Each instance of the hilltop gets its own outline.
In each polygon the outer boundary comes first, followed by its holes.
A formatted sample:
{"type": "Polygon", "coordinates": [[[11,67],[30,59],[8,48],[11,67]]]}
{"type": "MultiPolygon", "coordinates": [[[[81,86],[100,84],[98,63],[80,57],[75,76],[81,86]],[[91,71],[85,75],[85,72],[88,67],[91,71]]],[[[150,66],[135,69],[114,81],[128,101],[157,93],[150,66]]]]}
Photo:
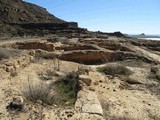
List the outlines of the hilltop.
{"type": "Polygon", "coordinates": [[[64,29],[70,27],[78,27],[78,24],[74,22],[72,22],[70,23],[58,18],[51,14],[44,8],[31,3],[26,2],[21,0],[0,0],[0,36],[6,36],[8,37],[29,35],[31,36],[35,35],[42,36],[45,34],[50,34],[48,33],[53,32],[58,29],[64,29]]]}
{"type": "Polygon", "coordinates": [[[47,11],[46,9],[31,3],[26,2],[21,0],[0,0],[0,18],[1,23],[61,23],[65,22],[65,21],[58,18],[48,12],[47,11]]]}

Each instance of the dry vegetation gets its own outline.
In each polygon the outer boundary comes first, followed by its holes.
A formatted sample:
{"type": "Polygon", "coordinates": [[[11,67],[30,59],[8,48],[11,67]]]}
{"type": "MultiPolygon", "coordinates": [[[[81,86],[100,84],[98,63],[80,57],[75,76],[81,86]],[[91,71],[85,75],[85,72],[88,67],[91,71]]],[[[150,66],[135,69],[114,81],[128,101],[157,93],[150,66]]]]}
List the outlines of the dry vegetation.
{"type": "Polygon", "coordinates": [[[73,105],[75,103],[77,95],[77,93],[79,89],[78,80],[79,74],[77,72],[73,71],[74,72],[70,72],[65,75],[67,76],[65,76],[59,80],[55,82],[55,91],[58,92],[60,98],[57,98],[60,100],[56,103],[71,105],[73,105]]]}
{"type": "Polygon", "coordinates": [[[38,100],[41,100],[43,103],[52,105],[54,102],[54,94],[51,93],[52,86],[50,85],[45,84],[43,81],[41,81],[38,83],[34,83],[30,81],[30,78],[28,78],[28,84],[24,86],[23,86],[22,90],[23,94],[27,99],[32,101],[36,103],[38,100]]]}
{"type": "Polygon", "coordinates": [[[78,73],[73,71],[68,73],[64,76],[59,78],[55,81],[52,81],[48,84],[45,83],[45,82],[47,80],[51,80],[50,76],[54,77],[54,74],[50,73],[51,72],[50,70],[48,74],[49,76],[50,77],[40,78],[42,79],[39,83],[33,83],[28,76],[28,84],[24,86],[23,85],[22,91],[25,97],[29,100],[33,101],[34,102],[38,102],[36,101],[40,100],[45,104],[51,105],[55,104],[59,106],[69,105],[73,105],[74,104],[76,99],[76,95],[78,91],[78,78],[79,74],[78,73]],[[43,80],[46,80],[44,81],[41,81],[43,80]]]}
{"type": "Polygon", "coordinates": [[[132,71],[131,71],[127,68],[125,66],[119,65],[107,65],[107,66],[100,68],[98,68],[98,71],[103,73],[107,75],[113,75],[111,76],[121,75],[128,76],[132,74],[132,71]]]}
{"type": "Polygon", "coordinates": [[[11,58],[12,57],[20,56],[21,55],[21,51],[19,50],[6,48],[0,48],[0,60],[7,59],[11,58]]]}

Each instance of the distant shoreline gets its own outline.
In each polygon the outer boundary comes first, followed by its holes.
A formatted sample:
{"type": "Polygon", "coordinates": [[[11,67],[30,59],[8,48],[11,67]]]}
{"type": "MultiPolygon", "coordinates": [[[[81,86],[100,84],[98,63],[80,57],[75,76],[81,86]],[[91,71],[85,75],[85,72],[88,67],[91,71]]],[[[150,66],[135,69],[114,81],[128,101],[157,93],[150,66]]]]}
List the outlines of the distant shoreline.
{"type": "Polygon", "coordinates": [[[160,38],[137,38],[139,39],[152,40],[160,41],[160,38]]]}

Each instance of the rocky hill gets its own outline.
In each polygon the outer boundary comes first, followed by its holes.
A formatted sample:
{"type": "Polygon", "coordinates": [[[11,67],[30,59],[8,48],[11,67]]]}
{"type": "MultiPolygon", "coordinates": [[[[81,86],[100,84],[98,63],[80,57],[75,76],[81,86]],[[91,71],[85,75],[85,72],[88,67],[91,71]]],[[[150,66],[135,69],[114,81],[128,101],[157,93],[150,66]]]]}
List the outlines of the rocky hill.
{"type": "Polygon", "coordinates": [[[66,22],[62,20],[49,13],[46,9],[38,6],[34,4],[28,3],[24,1],[20,0],[0,0],[0,18],[1,23],[33,23],[61,23],[66,22]]]}
{"type": "Polygon", "coordinates": [[[62,30],[70,28],[78,28],[78,24],[75,22],[67,22],[63,20],[58,18],[51,14],[44,8],[31,3],[26,2],[21,0],[0,0],[0,36],[2,37],[7,36],[5,37],[22,36],[36,36],[41,36],[55,32],[57,30],[62,30]]]}

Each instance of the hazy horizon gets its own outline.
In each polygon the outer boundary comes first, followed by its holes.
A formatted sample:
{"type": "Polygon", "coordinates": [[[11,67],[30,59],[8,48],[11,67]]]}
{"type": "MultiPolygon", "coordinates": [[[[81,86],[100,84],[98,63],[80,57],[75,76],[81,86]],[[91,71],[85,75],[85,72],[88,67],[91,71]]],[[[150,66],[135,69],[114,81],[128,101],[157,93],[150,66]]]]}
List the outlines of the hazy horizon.
{"type": "Polygon", "coordinates": [[[160,26],[160,16],[158,15],[160,10],[159,5],[160,5],[160,1],[158,0],[136,0],[132,1],[128,0],[99,0],[98,2],[95,0],[86,0],[88,1],[80,0],[54,0],[56,1],[48,0],[24,0],[41,6],[45,8],[52,14],[58,17],[67,21],[73,21],[78,22],[80,27],[87,28],[88,30],[97,31],[110,32],[119,31],[123,33],[132,34],[139,34],[143,33],[148,34],[158,34],[159,36],[160,26]]]}

